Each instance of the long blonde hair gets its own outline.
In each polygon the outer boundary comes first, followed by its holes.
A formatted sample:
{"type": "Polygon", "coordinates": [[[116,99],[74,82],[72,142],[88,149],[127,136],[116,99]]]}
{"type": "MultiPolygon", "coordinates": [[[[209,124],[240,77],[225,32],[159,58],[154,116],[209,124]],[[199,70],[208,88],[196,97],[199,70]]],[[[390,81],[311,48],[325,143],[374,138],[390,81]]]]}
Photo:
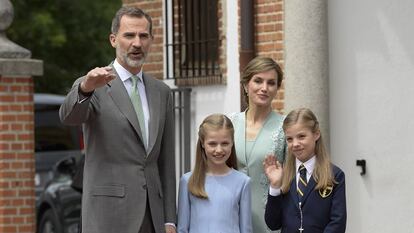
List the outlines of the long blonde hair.
{"type": "MultiPolygon", "coordinates": [[[[323,142],[322,135],[320,135],[319,139],[316,141],[315,150],[316,159],[315,168],[312,175],[315,180],[317,184],[314,190],[323,189],[336,183],[333,176],[331,164],[330,157],[327,151],[323,142]]],[[[314,114],[310,109],[304,108],[300,108],[290,112],[286,117],[283,123],[283,129],[285,133],[288,128],[298,123],[310,130],[314,133],[320,132],[319,122],[314,114]]],[[[283,171],[282,186],[281,188],[283,193],[289,192],[290,186],[296,175],[296,168],[295,157],[289,149],[288,154],[285,162],[283,171]]]]}
{"type": "MultiPolygon", "coordinates": [[[[189,180],[188,187],[190,193],[199,198],[208,199],[208,196],[204,188],[205,184],[205,180],[207,169],[207,159],[203,145],[206,136],[209,131],[217,131],[221,129],[227,129],[231,135],[232,143],[234,140],[234,128],[232,123],[229,118],[222,114],[212,114],[205,118],[204,120],[200,125],[198,133],[198,139],[196,149],[196,156],[195,167],[189,180]]],[[[235,151],[235,147],[234,142],[233,144],[230,156],[226,162],[227,166],[231,168],[237,169],[237,160],[235,151]]]]}

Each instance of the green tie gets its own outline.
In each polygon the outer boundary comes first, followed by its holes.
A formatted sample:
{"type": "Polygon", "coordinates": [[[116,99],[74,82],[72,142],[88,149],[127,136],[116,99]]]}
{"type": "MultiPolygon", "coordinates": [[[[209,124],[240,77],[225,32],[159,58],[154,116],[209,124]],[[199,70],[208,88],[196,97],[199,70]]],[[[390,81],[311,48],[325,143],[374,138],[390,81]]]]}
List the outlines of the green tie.
{"type": "Polygon", "coordinates": [[[145,123],[144,114],[142,106],[142,104],[138,88],[137,81],[141,81],[137,76],[133,75],[132,77],[131,75],[132,85],[132,90],[130,96],[132,102],[138,118],[139,123],[141,130],[142,137],[145,148],[147,148],[146,130],[145,123]]]}

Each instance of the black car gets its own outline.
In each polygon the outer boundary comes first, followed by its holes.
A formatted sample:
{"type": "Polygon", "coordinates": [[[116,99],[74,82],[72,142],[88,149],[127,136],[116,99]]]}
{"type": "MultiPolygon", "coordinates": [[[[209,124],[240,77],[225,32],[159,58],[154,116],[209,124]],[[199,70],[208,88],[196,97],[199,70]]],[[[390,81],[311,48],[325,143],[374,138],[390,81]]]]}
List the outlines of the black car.
{"type": "Polygon", "coordinates": [[[47,94],[34,94],[35,112],[35,163],[36,169],[35,180],[36,202],[37,233],[77,233],[79,223],[81,204],[81,193],[72,187],[73,178],[78,167],[79,161],[82,160],[83,139],[80,127],[71,127],[65,126],[60,122],[59,115],[59,108],[64,99],[63,96],[47,94]]]}

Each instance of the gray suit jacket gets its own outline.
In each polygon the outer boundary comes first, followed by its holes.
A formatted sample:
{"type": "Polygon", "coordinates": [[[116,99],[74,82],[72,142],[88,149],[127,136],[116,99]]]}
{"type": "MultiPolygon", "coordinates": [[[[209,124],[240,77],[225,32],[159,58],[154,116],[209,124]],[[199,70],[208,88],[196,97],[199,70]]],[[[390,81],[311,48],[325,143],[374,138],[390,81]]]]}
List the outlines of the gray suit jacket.
{"type": "Polygon", "coordinates": [[[176,223],[175,148],[174,131],[173,100],[169,87],[160,81],[143,74],[150,114],[148,152],[146,152],[141,137],[141,132],[136,114],[127,92],[119,77],[111,81],[110,84],[95,90],[92,96],[82,103],[78,103],[78,86],[83,77],[76,80],[60,109],[60,117],[62,122],[69,125],[83,125],[86,154],[84,173],[84,184],[82,203],[82,227],[84,233],[138,233],[145,213],[147,200],[148,200],[156,233],[165,232],[165,222],[176,223]]]}

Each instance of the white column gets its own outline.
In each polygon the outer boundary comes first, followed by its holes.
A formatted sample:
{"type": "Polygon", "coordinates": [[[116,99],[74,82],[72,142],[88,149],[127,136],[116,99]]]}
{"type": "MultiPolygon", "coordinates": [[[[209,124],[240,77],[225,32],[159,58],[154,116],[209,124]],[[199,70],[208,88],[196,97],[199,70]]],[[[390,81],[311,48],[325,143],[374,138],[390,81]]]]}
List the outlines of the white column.
{"type": "Polygon", "coordinates": [[[301,107],[306,107],[311,109],[317,116],[320,122],[323,137],[327,146],[329,145],[329,111],[328,52],[327,11],[327,0],[287,0],[284,2],[285,10],[285,112],[286,114],[293,109],[301,107]]]}

